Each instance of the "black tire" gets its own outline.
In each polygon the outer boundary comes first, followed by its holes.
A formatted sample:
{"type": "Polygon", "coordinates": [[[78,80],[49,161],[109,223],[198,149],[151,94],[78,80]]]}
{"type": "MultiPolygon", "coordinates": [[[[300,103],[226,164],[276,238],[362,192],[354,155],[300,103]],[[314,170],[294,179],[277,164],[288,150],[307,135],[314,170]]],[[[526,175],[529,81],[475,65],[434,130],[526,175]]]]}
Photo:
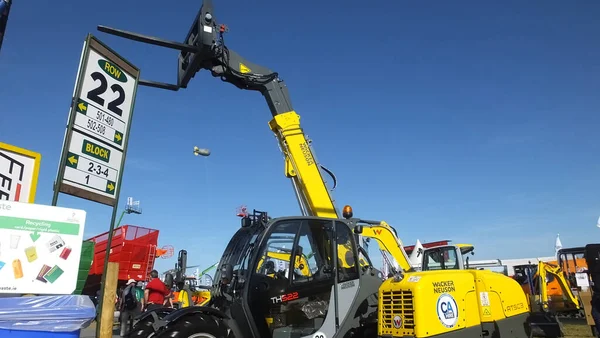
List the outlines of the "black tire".
{"type": "MultiPolygon", "coordinates": [[[[133,327],[130,333],[127,337],[130,338],[146,338],[155,337],[155,331],[153,326],[154,320],[154,316],[148,316],[143,319],[136,322],[133,327]]],[[[156,313],[159,319],[162,319],[171,312],[169,311],[165,311],[157,310],[156,313]]]]}
{"type": "Polygon", "coordinates": [[[182,317],[173,322],[168,324],[155,338],[188,338],[192,337],[196,338],[233,338],[233,336],[221,319],[210,315],[199,313],[194,313],[182,317]]]}

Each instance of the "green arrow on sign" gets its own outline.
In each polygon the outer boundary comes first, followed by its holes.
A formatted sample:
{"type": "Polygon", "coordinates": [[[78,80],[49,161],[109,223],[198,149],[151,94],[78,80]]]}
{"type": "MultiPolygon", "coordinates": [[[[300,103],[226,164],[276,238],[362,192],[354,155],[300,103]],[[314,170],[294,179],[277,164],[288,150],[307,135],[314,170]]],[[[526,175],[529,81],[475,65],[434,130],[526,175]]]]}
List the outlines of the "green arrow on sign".
{"type": "Polygon", "coordinates": [[[77,164],[78,162],[79,156],[70,152],[68,152],[67,160],[66,161],[66,165],[73,168],[77,168],[77,164]]]}
{"type": "Polygon", "coordinates": [[[122,133],[121,133],[117,131],[115,131],[114,140],[114,142],[118,144],[119,145],[123,144],[122,143],[122,135],[123,137],[122,133]]]}
{"type": "Polygon", "coordinates": [[[33,242],[37,241],[37,239],[39,239],[41,235],[36,231],[30,234],[30,238],[31,238],[33,242]]]}
{"type": "Polygon", "coordinates": [[[78,102],[76,106],[76,111],[85,115],[87,111],[88,106],[87,102],[86,102],[82,100],[78,100],[78,102]]]}
{"type": "Polygon", "coordinates": [[[115,187],[115,182],[109,181],[107,180],[106,192],[114,195],[115,187]]]}

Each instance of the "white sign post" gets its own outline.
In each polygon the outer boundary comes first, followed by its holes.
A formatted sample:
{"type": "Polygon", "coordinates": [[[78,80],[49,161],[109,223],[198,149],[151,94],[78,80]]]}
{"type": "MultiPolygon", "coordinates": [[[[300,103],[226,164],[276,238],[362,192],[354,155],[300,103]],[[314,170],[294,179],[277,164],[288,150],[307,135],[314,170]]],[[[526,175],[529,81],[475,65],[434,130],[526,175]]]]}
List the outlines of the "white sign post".
{"type": "MultiPolygon", "coordinates": [[[[52,205],[56,205],[60,192],[111,206],[113,210],[106,246],[110,249],[114,231],[121,184],[134,105],[140,74],[140,70],[89,33],[84,44],[77,77],[56,180],[54,186],[52,205]]],[[[104,294],[107,267],[111,250],[106,249],[101,285],[101,294],[104,294]]],[[[98,312],[102,312],[102,300],[98,312]]],[[[101,325],[97,325],[97,336],[101,325]]]]}
{"type": "Polygon", "coordinates": [[[89,34],[85,41],[68,124],[61,160],[55,185],[54,206],[60,192],[108,205],[116,207],[125,158],[140,70],[89,34]]]}
{"type": "Polygon", "coordinates": [[[82,210],[8,201],[0,201],[0,293],[23,294],[72,294],[76,288],[81,252],[86,212],[82,210]]]}

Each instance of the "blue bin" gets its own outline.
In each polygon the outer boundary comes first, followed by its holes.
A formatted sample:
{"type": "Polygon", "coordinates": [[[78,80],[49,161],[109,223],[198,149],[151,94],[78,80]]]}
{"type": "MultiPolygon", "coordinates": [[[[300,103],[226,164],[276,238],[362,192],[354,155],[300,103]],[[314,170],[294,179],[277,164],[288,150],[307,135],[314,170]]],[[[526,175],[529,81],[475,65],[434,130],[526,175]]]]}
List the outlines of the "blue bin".
{"type": "Polygon", "coordinates": [[[78,338],[82,329],[86,328],[95,319],[96,313],[95,307],[89,296],[73,295],[62,295],[58,296],[16,297],[0,298],[0,338],[78,338]]]}
{"type": "Polygon", "coordinates": [[[80,338],[80,330],[69,332],[56,332],[34,331],[7,330],[0,329],[0,337],[5,338],[3,337],[10,338],[33,338],[31,337],[40,338],[80,338]]]}

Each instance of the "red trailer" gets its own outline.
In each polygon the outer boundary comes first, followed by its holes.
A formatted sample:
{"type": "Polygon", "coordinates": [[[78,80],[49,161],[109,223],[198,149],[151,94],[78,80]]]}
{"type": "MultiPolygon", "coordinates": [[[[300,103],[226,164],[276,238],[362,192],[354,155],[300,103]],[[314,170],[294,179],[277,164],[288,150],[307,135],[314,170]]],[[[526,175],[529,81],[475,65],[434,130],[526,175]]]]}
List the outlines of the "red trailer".
{"type": "MultiPolygon", "coordinates": [[[[119,262],[119,273],[118,277],[120,285],[125,283],[128,279],[132,278],[138,281],[147,281],[150,271],[152,271],[157,254],[157,249],[159,230],[131,225],[123,225],[114,230],[110,251],[109,262],[119,262]]],[[[84,288],[84,294],[93,296],[99,290],[107,246],[108,232],[89,238],[88,240],[95,242],[94,257],[86,284],[84,288]]]]}

